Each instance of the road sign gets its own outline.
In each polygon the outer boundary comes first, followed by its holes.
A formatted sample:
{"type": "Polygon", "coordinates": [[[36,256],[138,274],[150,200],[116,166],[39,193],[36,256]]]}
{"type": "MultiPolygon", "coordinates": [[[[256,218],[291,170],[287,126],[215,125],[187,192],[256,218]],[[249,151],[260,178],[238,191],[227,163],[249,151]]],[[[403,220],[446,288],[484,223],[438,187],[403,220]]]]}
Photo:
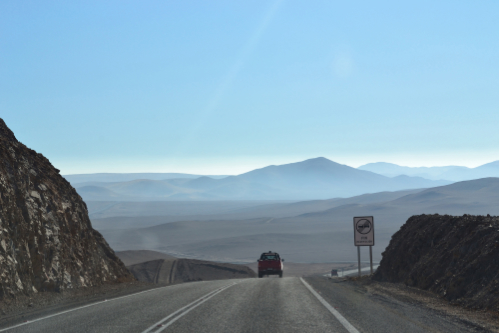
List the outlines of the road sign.
{"type": "Polygon", "coordinates": [[[368,216],[366,217],[354,217],[354,242],[355,246],[374,246],[374,222],[372,216],[368,216]]]}

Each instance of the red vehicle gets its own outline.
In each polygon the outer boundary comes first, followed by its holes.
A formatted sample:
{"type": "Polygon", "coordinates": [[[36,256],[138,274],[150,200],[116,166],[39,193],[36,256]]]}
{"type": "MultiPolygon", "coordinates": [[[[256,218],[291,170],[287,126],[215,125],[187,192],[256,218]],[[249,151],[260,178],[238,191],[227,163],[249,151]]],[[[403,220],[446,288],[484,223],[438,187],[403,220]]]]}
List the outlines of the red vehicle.
{"type": "Polygon", "coordinates": [[[262,253],[261,257],[257,260],[258,262],[258,277],[261,278],[265,275],[278,275],[281,279],[283,275],[283,265],[284,259],[281,259],[278,253],[269,251],[269,252],[262,253]]]}

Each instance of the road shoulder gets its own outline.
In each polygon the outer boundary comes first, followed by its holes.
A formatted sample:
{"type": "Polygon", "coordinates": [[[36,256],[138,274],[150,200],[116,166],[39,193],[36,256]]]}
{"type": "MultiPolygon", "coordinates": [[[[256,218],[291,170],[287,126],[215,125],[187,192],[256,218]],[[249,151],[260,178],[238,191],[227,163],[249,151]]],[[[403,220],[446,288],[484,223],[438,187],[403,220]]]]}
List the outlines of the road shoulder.
{"type": "Polygon", "coordinates": [[[354,282],[364,287],[368,293],[378,294],[398,299],[402,301],[409,302],[420,305],[449,316],[453,316],[472,325],[494,332],[499,332],[499,313],[494,313],[489,311],[477,310],[470,310],[458,305],[454,305],[432,293],[424,290],[407,286],[401,283],[378,282],[365,278],[360,281],[354,282]]]}
{"type": "Polygon", "coordinates": [[[163,286],[158,284],[139,282],[130,282],[128,283],[116,283],[106,284],[99,286],[67,290],[60,292],[42,292],[29,296],[19,295],[14,298],[7,298],[0,301],[0,327],[7,327],[20,321],[26,321],[32,318],[45,316],[75,308],[89,304],[136,293],[160,287],[163,286]]]}
{"type": "Polygon", "coordinates": [[[309,284],[350,322],[362,332],[399,332],[403,331],[418,332],[499,332],[499,322],[496,317],[489,314],[459,308],[423,291],[417,290],[400,285],[371,281],[367,276],[361,279],[342,278],[310,277],[306,279],[309,284]]]}

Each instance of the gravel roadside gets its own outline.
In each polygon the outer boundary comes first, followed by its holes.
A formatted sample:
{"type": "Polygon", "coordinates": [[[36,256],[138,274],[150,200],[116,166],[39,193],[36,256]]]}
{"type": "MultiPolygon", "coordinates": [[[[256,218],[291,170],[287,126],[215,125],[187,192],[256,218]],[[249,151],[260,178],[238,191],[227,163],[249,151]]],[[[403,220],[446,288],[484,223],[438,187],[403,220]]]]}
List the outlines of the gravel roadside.
{"type": "Polygon", "coordinates": [[[349,277],[344,280],[362,287],[370,294],[387,296],[408,303],[417,304],[428,308],[448,316],[452,316],[458,318],[486,331],[495,332],[499,332],[499,313],[482,310],[474,310],[465,308],[459,305],[455,305],[450,303],[446,300],[431,292],[408,286],[402,283],[395,283],[374,281],[368,276],[363,276],[362,279],[349,277]]]}
{"type": "Polygon", "coordinates": [[[92,303],[106,300],[165,286],[160,284],[147,283],[138,282],[118,283],[112,283],[99,286],[67,290],[60,292],[42,292],[34,294],[30,296],[19,295],[14,298],[0,300],[0,327],[5,327],[20,320],[26,321],[71,309],[77,307],[92,303]]]}

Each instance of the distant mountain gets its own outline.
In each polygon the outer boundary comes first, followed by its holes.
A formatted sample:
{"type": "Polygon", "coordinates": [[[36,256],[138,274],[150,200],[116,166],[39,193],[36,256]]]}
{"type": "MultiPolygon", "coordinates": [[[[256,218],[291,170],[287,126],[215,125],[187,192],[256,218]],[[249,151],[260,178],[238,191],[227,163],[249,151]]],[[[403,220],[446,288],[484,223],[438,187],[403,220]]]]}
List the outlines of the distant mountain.
{"type": "MultiPolygon", "coordinates": [[[[190,179],[202,177],[199,175],[179,173],[96,173],[94,174],[81,174],[63,175],[64,178],[69,181],[73,185],[78,183],[93,182],[123,182],[141,179],[156,180],[162,180],[180,178],[186,178],[190,179]]],[[[228,176],[220,175],[215,175],[213,176],[209,176],[210,178],[219,179],[223,178],[228,176]]]]}
{"type": "Polygon", "coordinates": [[[383,192],[368,194],[342,199],[316,200],[292,202],[266,201],[189,201],[121,202],[114,203],[99,201],[91,201],[87,203],[93,227],[99,230],[126,229],[151,226],[180,221],[224,221],[261,218],[265,217],[271,220],[276,218],[291,217],[308,213],[324,211],[336,207],[352,204],[364,204],[381,203],[394,200],[407,195],[423,191],[423,189],[391,192],[383,192]]]}
{"type": "Polygon", "coordinates": [[[499,178],[483,178],[475,180],[458,182],[450,185],[433,188],[422,191],[418,193],[407,195],[392,201],[393,205],[401,205],[415,207],[424,207],[425,213],[432,212],[451,214],[462,214],[466,213],[473,214],[499,214],[499,178]]]}
{"type": "Polygon", "coordinates": [[[358,168],[360,170],[370,171],[384,176],[393,177],[402,175],[420,177],[433,180],[442,180],[459,181],[477,179],[489,177],[499,177],[499,161],[495,161],[475,168],[469,168],[461,166],[426,167],[406,167],[390,163],[380,162],[363,165],[358,168]]]}
{"type": "Polygon", "coordinates": [[[430,167],[412,167],[400,166],[396,164],[381,162],[371,163],[358,167],[359,170],[369,171],[386,176],[390,177],[394,177],[402,175],[411,176],[423,177],[423,178],[436,180],[437,179],[442,179],[441,175],[451,171],[460,170],[469,170],[468,168],[459,166],[430,167]]]}
{"type": "MultiPolygon", "coordinates": [[[[269,166],[236,176],[230,176],[220,179],[216,179],[205,176],[192,179],[187,178],[159,180],[142,179],[123,182],[90,182],[73,184],[79,192],[81,188],[90,186],[101,187],[121,196],[125,196],[130,200],[283,200],[297,200],[326,199],[338,197],[347,197],[369,193],[433,187],[451,183],[447,181],[434,181],[418,177],[400,176],[392,178],[342,165],[321,157],[300,162],[276,166],[269,166]]],[[[98,200],[93,196],[89,196],[83,191],[81,195],[88,200],[98,200]]],[[[109,201],[123,201],[119,196],[109,197],[109,201]]]]}
{"type": "Polygon", "coordinates": [[[376,242],[373,251],[374,260],[379,260],[394,233],[413,215],[426,214],[442,214],[459,215],[468,214],[485,215],[499,215],[499,178],[485,178],[432,188],[402,196],[398,193],[375,194],[346,199],[320,202],[316,201],[264,206],[250,208],[252,217],[244,213],[245,209],[240,209],[239,220],[236,213],[232,219],[212,219],[208,221],[195,221],[191,218],[181,221],[160,224],[159,218],[155,226],[144,224],[144,217],[127,218],[128,228],[100,229],[106,239],[117,250],[147,249],[165,252],[174,256],[234,262],[241,261],[252,261],[262,248],[274,250],[293,262],[323,262],[356,260],[357,253],[353,241],[353,228],[352,221],[354,216],[374,216],[376,242]],[[271,213],[277,218],[269,218],[271,213]],[[379,202],[384,197],[387,201],[379,202]],[[321,206],[326,209],[317,210],[321,206]],[[295,212],[293,216],[287,214],[295,212]]]}
{"type": "MultiPolygon", "coordinates": [[[[303,223],[307,225],[321,224],[325,221],[336,221],[340,222],[349,219],[354,216],[366,216],[373,215],[378,228],[391,235],[412,215],[427,214],[438,214],[461,215],[465,214],[484,215],[499,215],[499,178],[484,178],[482,179],[459,182],[453,184],[428,189],[392,200],[380,203],[370,203],[366,204],[354,203],[339,206],[319,212],[313,212],[283,219],[288,223],[298,224],[303,223]]],[[[348,225],[344,225],[348,230],[348,225]]]]}
{"type": "MultiPolygon", "coordinates": [[[[384,191],[394,191],[430,187],[446,184],[450,182],[436,182],[417,177],[403,177],[389,178],[371,172],[360,170],[334,162],[322,157],[300,162],[276,166],[270,166],[237,176],[237,178],[255,183],[264,184],[269,187],[282,190],[280,195],[286,195],[286,199],[322,199],[338,197],[346,197],[368,193],[372,193],[384,191]]],[[[231,176],[223,180],[229,182],[231,176]]]]}
{"type": "Polygon", "coordinates": [[[495,162],[488,163],[478,167],[472,169],[473,175],[475,178],[494,177],[499,177],[499,161],[493,161],[495,162]]]}
{"type": "Polygon", "coordinates": [[[101,201],[102,200],[108,200],[111,198],[121,200],[127,200],[127,196],[121,195],[106,188],[97,186],[83,186],[78,188],[78,194],[87,200],[101,201]]]}

